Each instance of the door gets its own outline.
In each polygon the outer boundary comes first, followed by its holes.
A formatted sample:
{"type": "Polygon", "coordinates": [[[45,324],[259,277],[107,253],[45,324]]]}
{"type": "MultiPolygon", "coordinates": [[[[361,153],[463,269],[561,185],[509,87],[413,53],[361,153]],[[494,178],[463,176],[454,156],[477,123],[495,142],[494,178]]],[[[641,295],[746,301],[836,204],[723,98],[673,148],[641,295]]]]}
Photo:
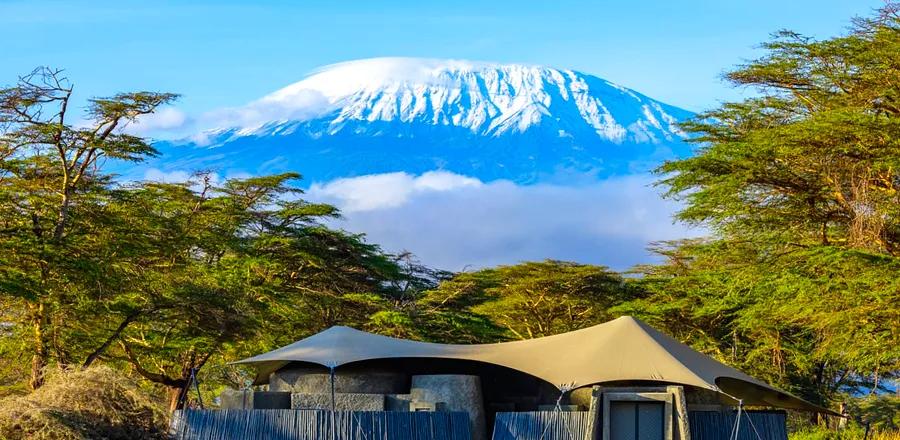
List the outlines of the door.
{"type": "Polygon", "coordinates": [[[609,411],[609,418],[610,440],[665,440],[665,402],[629,401],[611,401],[609,411]]]}

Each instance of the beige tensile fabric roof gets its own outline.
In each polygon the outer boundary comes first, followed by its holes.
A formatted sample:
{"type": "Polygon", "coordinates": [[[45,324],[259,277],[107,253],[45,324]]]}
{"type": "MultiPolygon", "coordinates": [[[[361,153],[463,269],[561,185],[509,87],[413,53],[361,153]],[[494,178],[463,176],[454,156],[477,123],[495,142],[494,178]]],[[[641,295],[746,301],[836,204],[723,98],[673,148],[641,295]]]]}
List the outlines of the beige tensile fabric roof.
{"type": "Polygon", "coordinates": [[[267,353],[236,362],[255,366],[258,372],[257,384],[267,383],[270,373],[294,361],[318,364],[327,367],[336,367],[355,362],[380,359],[415,358],[459,359],[489,363],[515,369],[559,386],[574,383],[576,387],[616,381],[654,381],[694,386],[715,391],[730,397],[741,399],[748,405],[761,405],[824,412],[830,411],[788,394],[696,351],[634,318],[625,316],[606,323],[568,333],[522,341],[476,345],[456,345],[428,343],[387,337],[338,326],[267,353]]]}

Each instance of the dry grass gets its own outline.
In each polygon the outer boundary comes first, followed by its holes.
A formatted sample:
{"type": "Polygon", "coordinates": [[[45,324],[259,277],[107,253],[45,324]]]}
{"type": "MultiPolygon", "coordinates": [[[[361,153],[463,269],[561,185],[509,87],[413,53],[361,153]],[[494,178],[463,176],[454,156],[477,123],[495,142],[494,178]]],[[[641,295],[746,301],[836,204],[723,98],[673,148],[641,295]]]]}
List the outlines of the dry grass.
{"type": "Polygon", "coordinates": [[[86,439],[136,439],[165,439],[166,416],[161,403],[155,400],[142,390],[135,381],[107,367],[95,367],[84,371],[53,372],[49,376],[46,384],[35,392],[22,396],[10,396],[0,400],[0,439],[9,440],[28,439],[79,440],[86,439]]]}
{"type": "MultiPolygon", "coordinates": [[[[823,429],[817,429],[798,432],[789,435],[789,440],[864,440],[864,431],[860,428],[838,431],[823,429]]],[[[900,440],[900,431],[886,431],[882,432],[876,431],[871,431],[865,440],[900,440]]]]}
{"type": "MultiPolygon", "coordinates": [[[[896,431],[892,431],[888,432],[870,432],[867,440],[900,440],[900,432],[896,431]]],[[[858,438],[862,440],[863,436],[860,436],[858,438]]]]}

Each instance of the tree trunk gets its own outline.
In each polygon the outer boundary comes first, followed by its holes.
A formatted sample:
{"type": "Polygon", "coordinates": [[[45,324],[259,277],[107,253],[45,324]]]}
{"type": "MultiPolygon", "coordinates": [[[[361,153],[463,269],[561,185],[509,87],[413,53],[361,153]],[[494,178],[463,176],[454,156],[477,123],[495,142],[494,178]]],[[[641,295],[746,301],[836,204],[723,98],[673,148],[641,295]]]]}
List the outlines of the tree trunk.
{"type": "Polygon", "coordinates": [[[137,373],[152,382],[161,384],[166,386],[169,402],[169,411],[171,412],[182,408],[181,401],[183,396],[191,384],[189,380],[191,369],[186,363],[182,370],[180,376],[173,377],[166,375],[164,371],[160,373],[156,373],[146,370],[141,364],[138,359],[126,343],[119,339],[119,344],[137,373]]]}
{"type": "Polygon", "coordinates": [[[183,394],[187,393],[187,384],[183,385],[175,386],[168,387],[169,413],[173,413],[175,411],[183,408],[181,398],[183,394]]]}
{"type": "Polygon", "coordinates": [[[190,379],[190,369],[184,370],[183,368],[181,378],[173,381],[168,384],[169,405],[169,412],[171,413],[177,410],[184,409],[184,403],[188,401],[187,396],[190,391],[190,387],[192,383],[190,379]]]}
{"type": "Polygon", "coordinates": [[[64,181],[62,200],[59,207],[58,214],[53,236],[54,241],[59,242],[62,238],[68,218],[68,214],[70,203],[70,187],[67,181],[64,181]]]}
{"type": "MultiPolygon", "coordinates": [[[[814,403],[821,404],[826,407],[828,403],[822,402],[825,400],[823,394],[824,383],[826,379],[826,374],[827,362],[818,362],[815,366],[814,385],[817,393],[820,397],[818,402],[813,400],[814,403]]],[[[819,426],[823,425],[824,416],[817,412],[811,412],[809,417],[812,424],[819,426]]]]}
{"type": "Polygon", "coordinates": [[[32,359],[32,367],[30,385],[32,390],[36,390],[42,386],[44,382],[44,370],[47,364],[47,352],[44,333],[44,304],[39,304],[33,308],[33,314],[32,318],[33,322],[34,348],[32,359]]]}

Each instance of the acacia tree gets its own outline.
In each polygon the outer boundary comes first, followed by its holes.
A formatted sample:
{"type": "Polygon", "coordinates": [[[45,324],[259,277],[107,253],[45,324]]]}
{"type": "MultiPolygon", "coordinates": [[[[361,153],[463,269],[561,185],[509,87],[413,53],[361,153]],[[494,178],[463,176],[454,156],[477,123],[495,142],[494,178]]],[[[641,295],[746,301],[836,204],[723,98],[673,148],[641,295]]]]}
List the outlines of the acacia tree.
{"type": "Polygon", "coordinates": [[[658,170],[670,195],[686,202],[679,219],[708,227],[714,234],[708,240],[668,243],[657,250],[668,259],[664,265],[639,268],[645,276],[640,282],[652,295],[628,308],[711,353],[823,405],[843,391],[875,390],[900,370],[900,353],[895,342],[900,334],[900,292],[894,275],[900,262],[900,72],[900,18],[897,5],[888,5],[873,19],[858,19],[848,35],[819,42],[785,30],[764,46],[768,54],[726,75],[734,84],[758,89],[759,96],[707,112],[684,126],[699,146],[696,156],[667,163],[658,170]]]}
{"type": "Polygon", "coordinates": [[[439,326],[432,325],[431,331],[447,334],[455,333],[454,340],[467,339],[484,342],[507,338],[528,339],[571,331],[604,322],[617,317],[608,310],[628,299],[635,293],[620,276],[605,267],[549,260],[542,262],[530,262],[458,274],[427,293],[419,304],[425,316],[451,327],[443,332],[439,326]],[[455,328],[463,323],[467,331],[455,328]]]}
{"type": "Polygon", "coordinates": [[[0,90],[0,238],[0,291],[12,298],[26,310],[21,316],[31,329],[32,339],[31,388],[38,388],[43,382],[42,372],[51,357],[58,326],[72,303],[88,301],[102,296],[105,282],[117,278],[100,273],[102,265],[99,256],[110,254],[102,249],[113,243],[94,240],[99,224],[73,219],[73,212],[85,213],[87,217],[103,210],[110,179],[98,169],[98,162],[107,158],[128,161],[138,161],[155,151],[141,139],[124,133],[118,129],[177,97],[173,94],[148,92],[125,93],[89,100],[83,123],[75,126],[70,115],[73,87],[59,69],[39,68],[20,79],[16,85],[0,90]]]}
{"type": "MultiPolygon", "coordinates": [[[[144,140],[121,132],[122,126],[176,98],[173,94],[141,92],[89,100],[85,121],[72,126],[68,116],[73,88],[58,70],[38,69],[14,86],[0,90],[0,300],[1,305],[0,355],[10,362],[24,349],[32,352],[30,387],[39,388],[47,365],[87,367],[99,361],[128,365],[133,372],[168,388],[173,408],[189,383],[190,373],[213,360],[232,359],[274,347],[338,323],[367,327],[371,315],[389,307],[426,279],[400,267],[398,260],[358,236],[323,227],[322,220],[338,215],[334,206],[304,202],[292,182],[300,176],[292,173],[218,182],[209,174],[200,174],[191,182],[168,184],[152,182],[119,183],[102,168],[104,159],[137,161],[156,152],[144,140]]],[[[4,367],[2,374],[15,375],[20,369],[4,367]]]]}
{"type": "Polygon", "coordinates": [[[896,6],[888,6],[874,19],[859,19],[852,34],[819,42],[789,31],[779,32],[773,41],[764,45],[769,54],[726,75],[736,85],[758,89],[763,96],[725,105],[704,114],[684,126],[701,148],[696,156],[664,165],[659,172],[666,174],[661,183],[669,188],[670,195],[683,197],[689,203],[678,215],[682,221],[706,223],[727,236],[771,237],[800,246],[817,245],[836,245],[900,256],[900,92],[900,21],[896,6]]]}
{"type": "Polygon", "coordinates": [[[291,191],[284,183],[297,176],[292,174],[228,181],[218,188],[209,174],[203,174],[196,181],[174,184],[147,182],[118,192],[115,206],[123,213],[140,213],[128,215],[125,228],[142,233],[144,247],[136,258],[142,270],[135,280],[135,299],[123,310],[108,309],[105,314],[118,333],[116,350],[107,354],[105,358],[126,361],[138,375],[169,389],[170,409],[176,409],[187,387],[192,373],[207,364],[212,357],[221,353],[223,346],[254,335],[275,295],[272,282],[259,275],[267,265],[245,252],[250,240],[256,239],[259,225],[271,210],[268,206],[289,203],[276,201],[278,196],[291,191]]]}
{"type": "Polygon", "coordinates": [[[178,409],[190,384],[191,374],[212,362],[216,364],[274,348],[336,324],[365,326],[370,314],[383,308],[395,285],[406,285],[395,260],[373,245],[363,242],[361,237],[326,228],[321,222],[338,214],[334,206],[306,202],[299,197],[300,191],[290,184],[300,175],[291,173],[214,182],[207,173],[192,181],[178,184],[144,183],[114,192],[109,207],[117,211],[122,235],[127,231],[140,232],[132,256],[120,255],[141,269],[130,275],[131,286],[121,290],[116,307],[106,307],[100,317],[81,310],[82,323],[70,325],[67,334],[99,339],[87,327],[96,327],[95,320],[105,320],[105,341],[115,339],[115,346],[98,355],[107,361],[123,361],[141,377],[168,388],[170,409],[178,409]]]}

